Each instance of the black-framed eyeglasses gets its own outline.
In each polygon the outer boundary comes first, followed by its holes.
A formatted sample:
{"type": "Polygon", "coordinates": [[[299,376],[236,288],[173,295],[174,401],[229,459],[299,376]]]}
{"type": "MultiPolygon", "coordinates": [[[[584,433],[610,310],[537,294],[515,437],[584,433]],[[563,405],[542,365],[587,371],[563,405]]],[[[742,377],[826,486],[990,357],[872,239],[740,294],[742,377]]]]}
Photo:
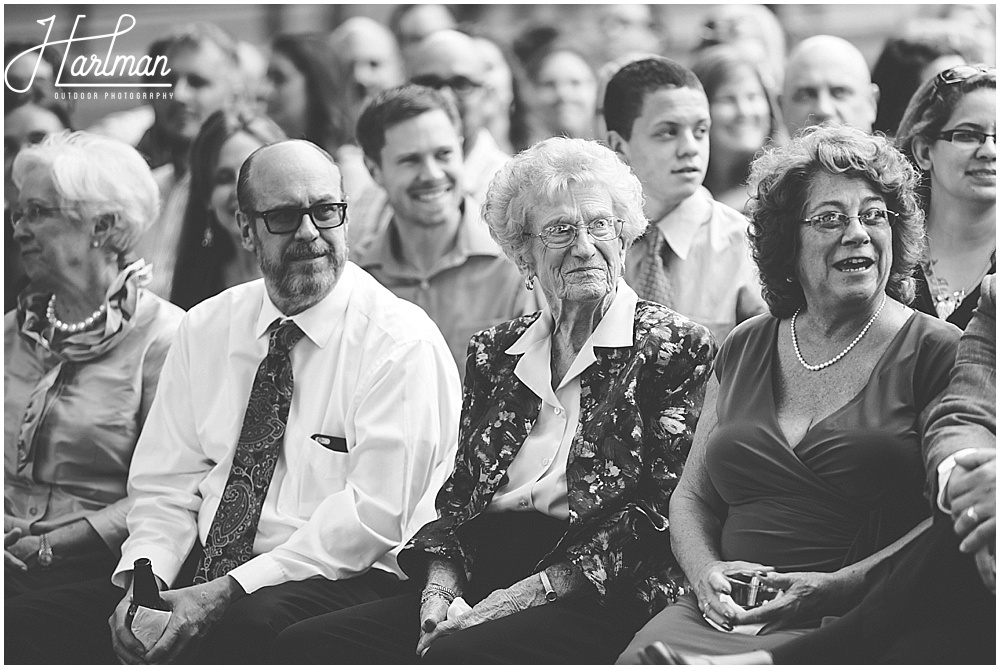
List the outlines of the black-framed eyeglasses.
{"type": "Polygon", "coordinates": [[[594,240],[601,241],[610,241],[618,238],[621,234],[624,222],[621,218],[607,217],[585,223],[581,222],[576,224],[566,223],[559,223],[548,226],[540,233],[525,233],[526,236],[539,238],[545,246],[551,249],[559,249],[567,247],[574,243],[580,230],[585,229],[594,240]]]}
{"type": "Polygon", "coordinates": [[[846,229],[850,221],[857,219],[865,228],[878,228],[890,226],[898,216],[897,213],[881,208],[872,208],[862,212],[856,216],[849,216],[840,212],[824,212],[803,220],[802,224],[808,224],[818,231],[825,232],[841,232],[846,229]]]}
{"type": "Polygon", "coordinates": [[[11,213],[11,223],[16,226],[22,222],[32,224],[43,218],[51,217],[59,213],[75,211],[73,209],[61,207],[48,207],[34,203],[30,203],[23,207],[15,207],[11,213]]]}
{"type": "Polygon", "coordinates": [[[317,229],[332,229],[343,225],[346,219],[347,202],[325,202],[303,208],[295,207],[279,208],[260,212],[256,211],[251,213],[262,218],[269,233],[278,235],[295,233],[298,229],[304,215],[308,215],[317,229]]]}
{"type": "Polygon", "coordinates": [[[978,147],[984,145],[987,138],[992,138],[996,144],[996,133],[987,133],[980,131],[968,129],[954,129],[939,132],[936,138],[958,145],[972,147],[978,147]]]}
{"type": "Polygon", "coordinates": [[[446,87],[450,89],[457,95],[461,97],[467,96],[484,86],[483,82],[476,81],[462,75],[457,75],[446,79],[435,75],[422,75],[411,78],[411,83],[428,87],[438,90],[446,87]]]}

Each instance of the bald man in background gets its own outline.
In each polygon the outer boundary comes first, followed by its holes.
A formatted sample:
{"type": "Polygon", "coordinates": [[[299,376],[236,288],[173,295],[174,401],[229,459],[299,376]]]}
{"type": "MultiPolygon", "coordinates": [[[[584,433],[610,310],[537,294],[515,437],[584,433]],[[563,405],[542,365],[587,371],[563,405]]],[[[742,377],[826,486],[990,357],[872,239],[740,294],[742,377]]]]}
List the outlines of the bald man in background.
{"type": "Polygon", "coordinates": [[[490,180],[509,157],[499,147],[485,127],[489,108],[489,99],[486,88],[487,64],[483,53],[472,37],[454,30],[441,30],[430,35],[416,45],[407,61],[410,82],[440,90],[446,89],[454,96],[463,126],[466,185],[467,191],[481,202],[485,201],[485,193],[490,180]]]}
{"type": "Polygon", "coordinates": [[[404,77],[401,55],[395,38],[389,28],[371,18],[359,16],[347,19],[330,35],[329,42],[339,60],[344,64],[352,89],[351,105],[352,125],[357,119],[364,104],[378,93],[403,83],[404,77]]]}
{"type": "Polygon", "coordinates": [[[863,55],[853,44],[841,38],[828,35],[817,35],[804,40],[795,47],[788,56],[783,90],[779,100],[785,123],[790,135],[794,136],[803,128],[829,122],[846,125],[870,132],[875,119],[879,92],[877,86],[872,83],[869,67],[863,55]]]}

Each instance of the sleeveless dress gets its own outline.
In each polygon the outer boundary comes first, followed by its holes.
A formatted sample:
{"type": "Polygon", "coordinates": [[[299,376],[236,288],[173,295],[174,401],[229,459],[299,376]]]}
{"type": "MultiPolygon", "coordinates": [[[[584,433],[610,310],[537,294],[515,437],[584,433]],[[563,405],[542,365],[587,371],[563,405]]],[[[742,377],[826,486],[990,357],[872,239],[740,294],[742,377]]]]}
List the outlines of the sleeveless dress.
{"type": "MultiPolygon", "coordinates": [[[[711,482],[730,509],[721,529],[721,559],[753,561],[773,566],[779,571],[831,572],[858,561],[892,543],[929,515],[929,506],[922,494],[925,480],[918,415],[946,387],[961,332],[954,326],[915,311],[889,344],[862,390],[843,406],[812,426],[793,448],[787,442],[777,420],[774,385],[777,363],[778,319],[766,314],[749,320],[737,328],[723,345],[715,362],[720,388],[717,406],[718,423],[706,446],[706,464],[711,482]]],[[[637,635],[620,661],[631,662],[630,654],[659,639],[686,653],[732,653],[771,648],[815,627],[819,620],[798,629],[751,636],[718,632],[703,620],[691,593],[653,618],[637,635]]]]}

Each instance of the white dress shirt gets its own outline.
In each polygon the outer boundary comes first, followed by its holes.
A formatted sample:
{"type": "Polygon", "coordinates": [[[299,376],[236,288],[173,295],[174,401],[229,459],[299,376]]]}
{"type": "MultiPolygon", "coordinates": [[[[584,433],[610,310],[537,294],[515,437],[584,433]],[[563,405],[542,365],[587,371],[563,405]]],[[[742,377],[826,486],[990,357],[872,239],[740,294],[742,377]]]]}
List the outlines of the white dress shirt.
{"type": "Polygon", "coordinates": [[[539,416],[507,471],[508,483],[498,489],[487,508],[486,512],[536,511],[558,519],[569,519],[566,473],[570,448],[579,424],[581,387],[580,375],[596,361],[595,347],[629,347],[633,345],[635,310],[639,296],[620,278],[612,303],[594,331],[584,344],[564,377],[553,392],[551,372],[551,336],[555,323],[549,310],[545,309],[540,317],[526,329],[519,339],[505,352],[509,355],[521,355],[513,373],[542,400],[539,416]]]}
{"type": "MultiPolygon", "coordinates": [[[[669,270],[674,311],[710,329],[720,344],[738,323],[768,310],[761,294],[761,285],[750,252],[746,218],[734,209],[714,200],[704,186],[700,188],[660,220],[657,225],[676,256],[670,260],[669,270]]],[[[642,267],[642,261],[649,252],[649,241],[645,237],[638,240],[629,250],[626,261],[626,278],[631,285],[639,286],[638,274],[642,267]]]]}
{"type": "MultiPolygon", "coordinates": [[[[291,351],[294,387],[283,447],[262,507],[251,560],[229,572],[248,594],[266,586],[318,576],[333,580],[349,578],[374,567],[404,577],[394,559],[401,543],[434,517],[433,499],[450,470],[456,447],[461,397],[457,371],[442,335],[421,309],[393,295],[350,262],[333,290],[321,302],[291,318],[306,334],[291,351]],[[338,437],[347,448],[337,451],[338,437]]],[[[129,533],[113,581],[121,586],[136,557],[150,557],[155,574],[171,584],[197,538],[204,544],[228,477],[256,370],[268,351],[268,326],[283,316],[269,299],[262,279],[234,287],[194,307],[185,317],[165,363],[157,395],[135,451],[129,478],[129,495],[134,505],[128,517],[129,533]]]]}

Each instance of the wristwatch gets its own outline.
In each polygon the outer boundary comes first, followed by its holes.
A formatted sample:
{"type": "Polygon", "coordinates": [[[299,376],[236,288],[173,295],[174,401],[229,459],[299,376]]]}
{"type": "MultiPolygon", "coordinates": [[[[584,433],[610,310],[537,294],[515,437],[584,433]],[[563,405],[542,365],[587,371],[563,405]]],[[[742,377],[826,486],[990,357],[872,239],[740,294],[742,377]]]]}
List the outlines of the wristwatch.
{"type": "Polygon", "coordinates": [[[538,573],[545,592],[545,598],[547,602],[552,603],[556,602],[557,598],[557,594],[553,588],[546,572],[543,570],[538,573]]]}
{"type": "Polygon", "coordinates": [[[40,543],[37,556],[37,562],[41,567],[46,568],[52,564],[53,560],[53,551],[47,535],[44,533],[40,535],[40,543]]]}

